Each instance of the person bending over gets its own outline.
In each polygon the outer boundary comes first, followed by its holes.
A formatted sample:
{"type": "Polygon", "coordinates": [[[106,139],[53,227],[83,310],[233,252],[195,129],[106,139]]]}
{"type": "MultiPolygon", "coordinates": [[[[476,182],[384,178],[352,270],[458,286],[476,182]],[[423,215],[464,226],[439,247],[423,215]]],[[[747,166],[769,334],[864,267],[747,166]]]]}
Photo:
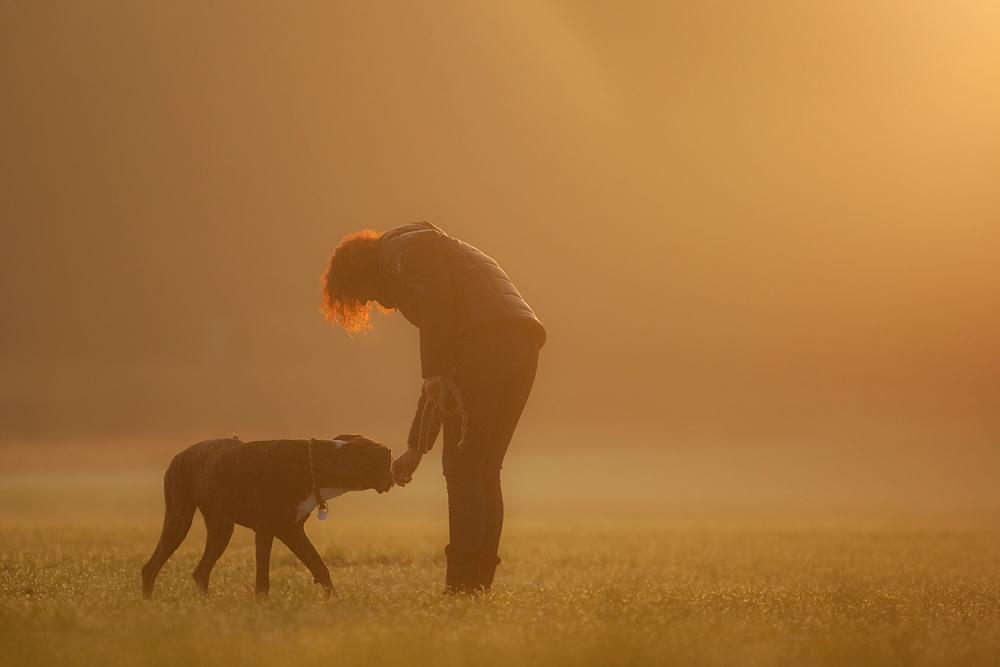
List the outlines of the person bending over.
{"type": "Polygon", "coordinates": [[[500,478],[501,465],[534,381],[540,349],[546,340],[545,328],[494,259],[427,222],[417,222],[380,234],[366,229],[345,237],[332,255],[325,278],[323,310],[328,319],[355,333],[369,328],[369,309],[374,306],[384,311],[395,309],[419,329],[423,386],[416,415],[408,437],[408,449],[391,464],[397,485],[406,485],[437,435],[435,420],[428,418],[429,406],[437,406],[445,416],[442,464],[447,485],[449,516],[446,586],[447,593],[476,593],[490,590],[499,561],[498,553],[503,521],[503,502],[500,478]]]}

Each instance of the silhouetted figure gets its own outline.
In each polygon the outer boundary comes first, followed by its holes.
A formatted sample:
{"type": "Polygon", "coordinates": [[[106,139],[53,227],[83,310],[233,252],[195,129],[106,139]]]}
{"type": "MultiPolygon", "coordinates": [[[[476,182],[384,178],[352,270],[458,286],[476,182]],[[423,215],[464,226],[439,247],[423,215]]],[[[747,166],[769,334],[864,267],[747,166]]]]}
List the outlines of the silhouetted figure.
{"type": "Polygon", "coordinates": [[[351,332],[368,328],[370,301],[385,310],[398,309],[406,319],[419,328],[423,389],[408,440],[408,449],[392,463],[397,485],[409,483],[425,451],[432,447],[437,427],[425,413],[426,404],[439,405],[444,418],[443,468],[448,490],[450,540],[447,548],[447,593],[489,591],[500,560],[497,556],[504,516],[500,474],[503,459],[533,384],[539,351],[547,336],[542,325],[497,263],[474,247],[449,236],[430,223],[420,221],[380,234],[366,230],[347,236],[336,249],[326,274],[324,313],[351,332]],[[461,400],[454,402],[455,389],[461,400]]]}

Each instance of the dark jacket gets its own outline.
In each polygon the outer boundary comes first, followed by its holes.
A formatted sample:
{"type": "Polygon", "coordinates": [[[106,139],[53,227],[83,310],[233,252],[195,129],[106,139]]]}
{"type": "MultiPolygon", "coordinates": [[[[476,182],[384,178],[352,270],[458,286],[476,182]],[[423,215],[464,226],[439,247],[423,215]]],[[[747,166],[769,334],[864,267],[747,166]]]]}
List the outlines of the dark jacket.
{"type": "Polygon", "coordinates": [[[419,328],[422,377],[446,376],[454,346],[467,334],[482,327],[499,326],[521,327],[542,346],[546,337],[545,329],[504,272],[493,259],[470,245],[449,236],[430,222],[418,222],[391,230],[378,239],[381,284],[376,286],[376,300],[385,307],[398,309],[406,319],[419,328]]]}

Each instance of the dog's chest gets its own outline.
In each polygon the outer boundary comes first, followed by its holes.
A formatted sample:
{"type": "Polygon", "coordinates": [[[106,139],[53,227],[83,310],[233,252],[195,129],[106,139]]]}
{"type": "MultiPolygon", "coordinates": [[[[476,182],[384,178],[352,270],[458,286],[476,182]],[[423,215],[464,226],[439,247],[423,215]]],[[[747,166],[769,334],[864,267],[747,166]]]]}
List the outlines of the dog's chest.
{"type": "MultiPolygon", "coordinates": [[[[296,521],[304,519],[307,516],[317,507],[317,501],[314,493],[310,493],[308,497],[298,506],[297,510],[296,521]]],[[[332,499],[351,491],[359,490],[351,488],[328,487],[319,489],[323,501],[332,499]]]]}

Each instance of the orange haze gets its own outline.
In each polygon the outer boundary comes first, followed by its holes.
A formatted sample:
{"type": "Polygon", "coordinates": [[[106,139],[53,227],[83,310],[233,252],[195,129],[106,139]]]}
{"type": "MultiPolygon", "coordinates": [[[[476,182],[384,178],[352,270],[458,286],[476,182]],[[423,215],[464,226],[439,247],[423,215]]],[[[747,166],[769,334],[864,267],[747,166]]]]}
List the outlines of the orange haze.
{"type": "Polygon", "coordinates": [[[694,437],[960,428],[996,443],[1000,426],[1000,5],[993,2],[557,2],[12,2],[0,8],[0,439],[241,434],[251,438],[405,428],[420,385],[416,333],[399,315],[376,316],[374,332],[351,339],[319,315],[320,275],[337,240],[351,231],[429,220],[497,258],[548,327],[549,337],[526,421],[527,427],[694,437]]]}

